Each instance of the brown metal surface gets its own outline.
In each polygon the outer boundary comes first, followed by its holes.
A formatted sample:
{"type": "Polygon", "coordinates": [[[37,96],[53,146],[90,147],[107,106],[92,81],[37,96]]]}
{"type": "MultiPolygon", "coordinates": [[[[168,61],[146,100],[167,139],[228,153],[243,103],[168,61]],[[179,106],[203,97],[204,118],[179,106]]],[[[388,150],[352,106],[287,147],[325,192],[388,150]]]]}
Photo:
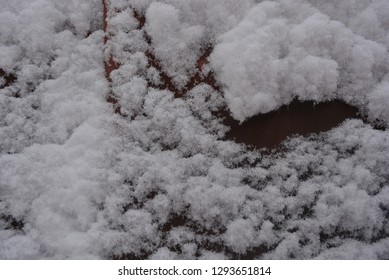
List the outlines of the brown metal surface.
{"type": "Polygon", "coordinates": [[[358,118],[358,111],[356,108],[339,101],[320,103],[316,105],[312,102],[303,102],[295,101],[287,106],[282,106],[279,110],[264,114],[259,114],[240,124],[228,114],[224,113],[226,125],[231,127],[225,138],[231,140],[258,148],[273,148],[280,144],[282,141],[295,134],[302,135],[313,133],[325,132],[337,126],[346,119],[351,118],[358,118]]]}

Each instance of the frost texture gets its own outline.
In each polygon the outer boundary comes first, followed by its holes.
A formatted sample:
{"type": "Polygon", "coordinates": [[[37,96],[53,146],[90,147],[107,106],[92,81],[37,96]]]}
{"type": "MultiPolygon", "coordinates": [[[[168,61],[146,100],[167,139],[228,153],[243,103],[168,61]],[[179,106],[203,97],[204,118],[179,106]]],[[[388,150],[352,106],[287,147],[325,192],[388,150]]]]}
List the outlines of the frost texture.
{"type": "Polygon", "coordinates": [[[340,7],[336,1],[250,1],[218,0],[110,1],[108,34],[110,38],[104,48],[101,0],[83,1],[18,1],[0,2],[0,67],[7,75],[12,74],[16,79],[9,85],[4,77],[0,81],[0,259],[87,259],[125,258],[132,259],[314,259],[389,259],[389,135],[385,128],[389,123],[387,60],[388,1],[343,1],[340,7]],[[268,155],[222,139],[227,129],[214,114],[226,105],[240,122],[259,112],[268,112],[295,99],[319,101],[337,98],[358,105],[370,120],[383,125],[383,130],[378,130],[359,120],[348,120],[333,130],[308,137],[294,137],[284,143],[283,149],[268,155]],[[175,98],[173,91],[158,88],[163,82],[161,70],[168,72],[177,88],[183,88],[194,73],[198,57],[213,44],[209,71],[213,70],[221,85],[222,94],[210,85],[200,84],[187,91],[184,98],[175,98]],[[121,63],[111,74],[111,89],[105,77],[103,61],[111,56],[121,63]],[[106,100],[110,89],[117,100],[125,117],[118,116],[106,100]],[[149,63],[152,52],[161,67],[149,63]],[[139,14],[145,15],[146,24],[140,27],[139,14]]]}

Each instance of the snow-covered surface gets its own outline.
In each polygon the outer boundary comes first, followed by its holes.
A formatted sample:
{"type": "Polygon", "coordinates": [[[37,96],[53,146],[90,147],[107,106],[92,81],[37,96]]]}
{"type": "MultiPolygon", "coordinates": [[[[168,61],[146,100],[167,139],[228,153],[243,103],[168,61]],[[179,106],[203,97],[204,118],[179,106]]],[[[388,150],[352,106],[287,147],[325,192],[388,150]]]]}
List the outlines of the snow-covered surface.
{"type": "MultiPolygon", "coordinates": [[[[319,102],[336,98],[357,104],[363,104],[369,92],[383,77],[388,70],[387,47],[383,44],[362,37],[340,22],[314,8],[305,1],[266,1],[254,7],[238,25],[228,32],[219,37],[211,61],[221,81],[227,88],[225,95],[229,107],[233,115],[237,120],[242,121],[259,113],[266,113],[292,101],[296,97],[301,100],[313,100],[319,102]]],[[[389,28],[387,24],[383,23],[383,28],[389,28]]]]}
{"type": "Polygon", "coordinates": [[[8,87],[0,80],[0,259],[85,258],[201,258],[323,259],[346,258],[389,259],[389,134],[387,130],[377,130],[360,120],[349,120],[333,130],[306,138],[297,136],[286,142],[284,151],[268,155],[222,139],[227,128],[211,113],[227,105],[235,119],[242,121],[260,112],[269,112],[294,99],[320,101],[338,98],[358,106],[371,121],[389,126],[389,95],[388,52],[389,9],[387,0],[308,1],[200,0],[110,0],[108,42],[104,47],[102,1],[19,0],[11,1],[0,0],[0,68],[18,78],[8,87]],[[161,83],[159,70],[149,65],[148,53],[152,52],[177,88],[183,88],[195,72],[197,59],[209,45],[214,45],[209,64],[203,71],[213,70],[221,86],[222,94],[209,85],[201,84],[188,91],[185,98],[175,99],[172,92],[149,86],[161,83]],[[111,55],[122,64],[111,75],[113,92],[127,118],[116,114],[106,99],[110,89],[104,73],[104,62],[111,55]],[[141,29],[132,9],[145,16],[147,24],[141,29]]]}

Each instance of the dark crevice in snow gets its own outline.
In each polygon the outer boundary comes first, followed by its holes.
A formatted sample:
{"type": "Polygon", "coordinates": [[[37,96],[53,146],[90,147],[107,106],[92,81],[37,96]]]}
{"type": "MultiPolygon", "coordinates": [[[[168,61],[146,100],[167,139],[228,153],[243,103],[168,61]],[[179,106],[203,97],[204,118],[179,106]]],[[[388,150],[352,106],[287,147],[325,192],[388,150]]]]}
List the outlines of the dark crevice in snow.
{"type": "Polygon", "coordinates": [[[13,230],[22,231],[24,227],[24,222],[21,220],[19,220],[10,215],[0,215],[0,220],[3,220],[5,223],[5,230],[13,230]]]}
{"type": "Polygon", "coordinates": [[[126,254],[114,255],[108,258],[108,259],[117,260],[144,260],[148,258],[150,254],[150,253],[143,251],[142,251],[137,254],[133,254],[128,253],[126,254]]]}
{"type": "Polygon", "coordinates": [[[161,226],[161,231],[164,233],[169,233],[174,227],[178,227],[186,225],[188,223],[188,219],[186,215],[184,214],[174,213],[169,217],[167,222],[162,225],[161,226]]]}
{"type": "Polygon", "coordinates": [[[16,80],[17,79],[15,75],[11,73],[7,73],[2,69],[0,67],[0,89],[2,89],[7,87],[13,84],[16,80]],[[2,79],[5,81],[1,82],[1,80],[2,79]]]}
{"type": "Polygon", "coordinates": [[[134,10],[133,9],[134,18],[139,22],[139,26],[138,29],[142,29],[145,25],[146,21],[146,19],[145,15],[141,13],[134,10]]]}
{"type": "Polygon", "coordinates": [[[258,259],[263,255],[274,250],[278,245],[278,244],[270,246],[263,245],[252,248],[250,248],[247,252],[243,254],[232,251],[227,250],[226,253],[229,257],[229,259],[234,260],[251,260],[258,259]]]}

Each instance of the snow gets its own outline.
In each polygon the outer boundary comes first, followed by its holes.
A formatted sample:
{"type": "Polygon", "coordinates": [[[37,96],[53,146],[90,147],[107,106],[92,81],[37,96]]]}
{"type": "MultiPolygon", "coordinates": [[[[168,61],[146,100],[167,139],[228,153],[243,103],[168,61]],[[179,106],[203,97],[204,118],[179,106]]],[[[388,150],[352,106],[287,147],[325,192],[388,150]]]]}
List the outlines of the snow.
{"type": "Polygon", "coordinates": [[[387,126],[389,123],[389,113],[387,109],[389,105],[389,96],[388,98],[389,92],[389,77],[388,75],[378,84],[377,84],[370,94],[367,96],[367,100],[368,106],[367,105],[368,114],[371,119],[376,121],[382,123],[387,126]]]}
{"type": "Polygon", "coordinates": [[[297,0],[253,1],[213,0],[109,1],[108,43],[104,45],[102,1],[17,0],[0,2],[0,69],[18,78],[8,86],[4,77],[0,82],[0,259],[101,259],[114,258],[151,259],[236,259],[248,257],[256,259],[387,259],[389,255],[389,184],[387,167],[389,163],[389,107],[388,44],[389,11],[386,0],[347,0],[338,5],[337,1],[297,0]],[[228,129],[215,114],[227,106],[233,117],[241,122],[254,115],[274,110],[296,98],[318,102],[339,99],[358,106],[370,123],[355,119],[347,120],[332,130],[304,137],[294,136],[284,142],[282,148],[270,154],[222,139],[228,129]],[[213,49],[206,71],[213,71],[221,89],[203,83],[187,89],[188,82],[198,69],[197,60],[211,45],[213,49]],[[178,91],[187,90],[183,98],[175,98],[176,93],[159,87],[162,83],[161,70],[170,77],[178,91]],[[110,75],[111,84],[105,78],[104,63],[111,55],[121,64],[110,75]],[[114,113],[113,105],[106,100],[111,91],[126,118],[114,113]],[[146,17],[146,23],[141,29],[133,9],[146,17]],[[161,67],[149,63],[152,52],[161,67]]]}
{"type": "Polygon", "coordinates": [[[226,86],[225,98],[233,117],[241,122],[259,113],[266,113],[289,103],[295,98],[302,100],[312,100],[318,102],[337,98],[353,104],[363,104],[367,93],[384,75],[387,71],[387,48],[382,44],[368,40],[354,33],[340,22],[332,20],[326,15],[317,10],[304,1],[266,1],[253,8],[243,20],[234,28],[218,38],[218,42],[211,57],[211,61],[221,82],[226,86]]]}
{"type": "Polygon", "coordinates": [[[196,62],[196,58],[200,55],[201,43],[201,39],[205,30],[200,26],[185,26],[180,25],[179,12],[174,6],[156,2],[151,4],[147,11],[146,17],[147,25],[147,31],[150,36],[152,41],[155,45],[154,49],[157,59],[161,61],[163,68],[169,76],[175,77],[172,79],[178,88],[183,88],[189,80],[189,77],[193,75],[196,62]]]}

